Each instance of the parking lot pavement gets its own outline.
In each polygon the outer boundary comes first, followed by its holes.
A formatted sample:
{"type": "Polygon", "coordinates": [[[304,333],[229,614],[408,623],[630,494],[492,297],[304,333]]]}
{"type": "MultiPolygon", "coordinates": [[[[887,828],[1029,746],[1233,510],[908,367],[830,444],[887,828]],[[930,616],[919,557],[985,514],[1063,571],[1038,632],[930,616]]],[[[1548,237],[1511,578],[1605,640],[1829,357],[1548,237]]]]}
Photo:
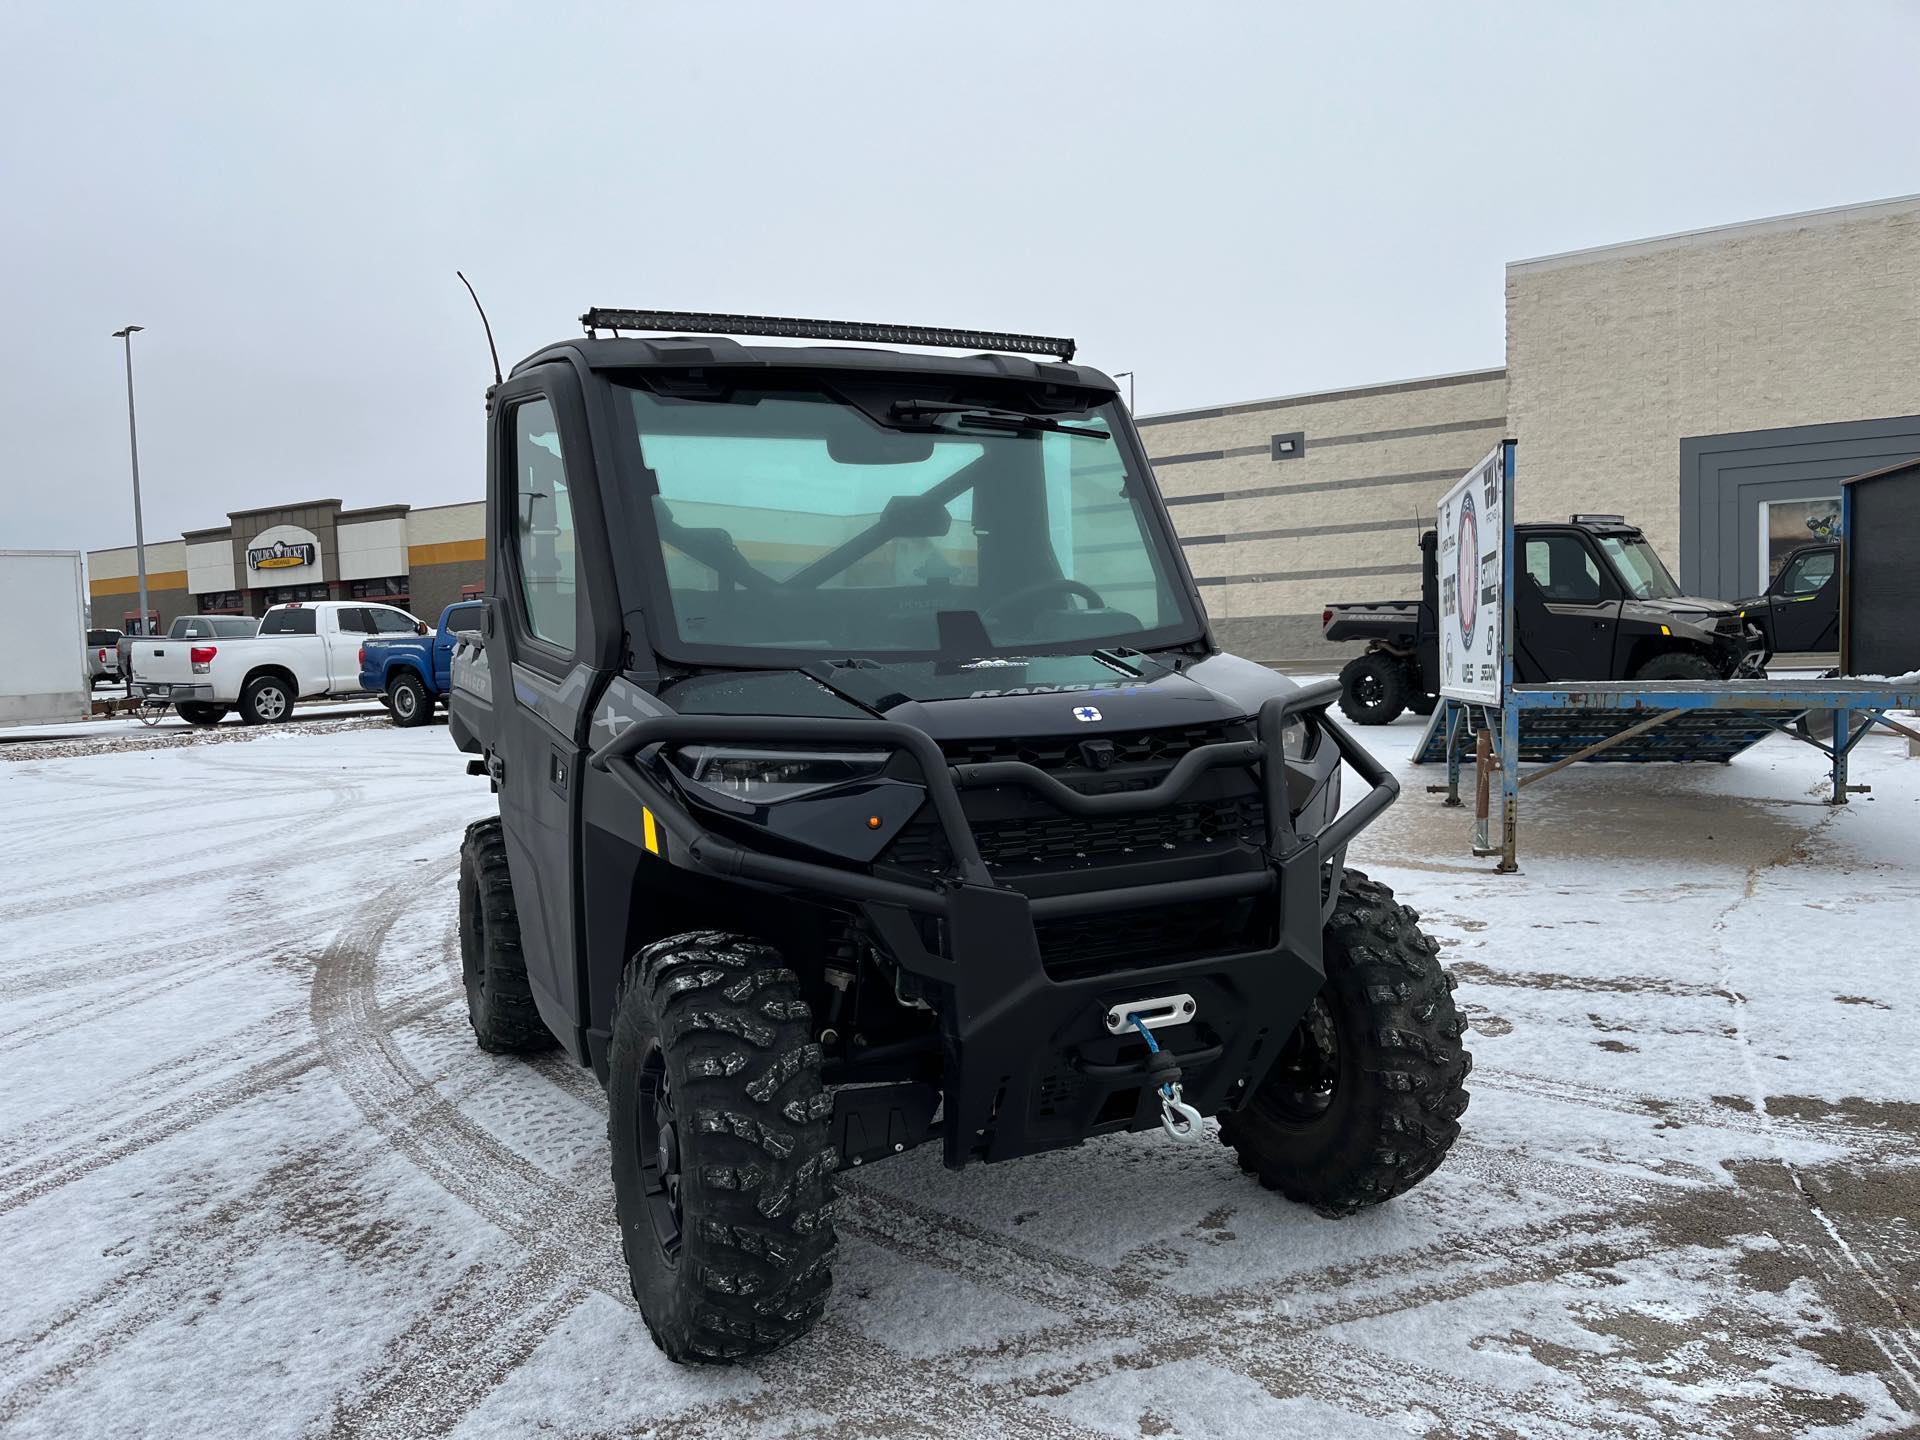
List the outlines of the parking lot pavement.
{"type": "MultiPolygon", "coordinates": [[[[1583,767],[1528,792],[1520,877],[1496,877],[1466,855],[1465,820],[1419,792],[1429,776],[1403,767],[1406,795],[1353,856],[1423,913],[1457,974],[1477,1062],[1462,1143],[1424,1186],[1372,1215],[1328,1222],[1259,1190],[1220,1146],[1133,1135],[1003,1167],[948,1173],[924,1150],[842,1184],[835,1296],[815,1336],[748,1370],[676,1370],[653,1351],[628,1296],[609,1204],[603,1098],[588,1071],[483,1055],[470,1044],[458,978],[453,881],[460,828],[492,807],[437,728],[408,731],[354,725],[53,756],[14,746],[0,760],[0,1256],[0,1432],[10,1437],[396,1435],[615,1437],[1881,1435],[1920,1426],[1920,1078],[1913,945],[1920,914],[1920,766],[1892,739],[1863,742],[1854,774],[1875,792],[1838,812],[1817,802],[1821,756],[1778,740],[1729,767],[1583,767]]],[[[1366,737],[1397,762],[1416,733],[1404,724],[1366,737]]]]}

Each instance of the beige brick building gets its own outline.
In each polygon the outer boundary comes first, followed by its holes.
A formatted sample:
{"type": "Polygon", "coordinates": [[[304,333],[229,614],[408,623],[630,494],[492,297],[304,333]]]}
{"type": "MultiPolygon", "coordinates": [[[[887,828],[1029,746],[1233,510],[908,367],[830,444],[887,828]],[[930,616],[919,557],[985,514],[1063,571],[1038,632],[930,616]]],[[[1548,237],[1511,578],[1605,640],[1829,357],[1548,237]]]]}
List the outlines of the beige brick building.
{"type": "Polygon", "coordinates": [[[1730,598],[1759,591],[1791,546],[1813,537],[1837,515],[1840,480],[1920,453],[1920,197],[1908,197],[1514,262],[1507,267],[1505,368],[1141,417],[1142,433],[1223,644],[1261,660],[1328,663],[1339,655],[1319,641],[1321,607],[1336,601],[1417,594],[1417,530],[1430,522],[1438,495],[1506,433],[1518,439],[1517,513],[1524,520],[1612,510],[1639,522],[1690,591],[1730,598]]]}
{"type": "MultiPolygon", "coordinates": [[[[336,498],[230,512],[227,524],[146,545],[148,603],[163,630],[178,616],[193,614],[262,614],[271,605],[290,601],[363,599],[398,605],[431,620],[448,604],[478,592],[484,581],[485,525],[482,501],[416,508],[401,504],[346,510],[336,498]]],[[[88,551],[87,566],[92,625],[122,628],[139,613],[134,546],[88,551]]]]}
{"type": "Polygon", "coordinates": [[[1330,602],[1418,593],[1418,531],[1432,523],[1434,499],[1503,435],[1506,423],[1505,372],[1489,370],[1139,418],[1139,425],[1188,558],[1223,644],[1253,659],[1282,660],[1310,654],[1319,642],[1321,607],[1330,602]]]}
{"type": "MultiPolygon", "coordinates": [[[[1810,501],[1838,504],[1839,481],[1920,452],[1920,196],[1727,226],[1508,265],[1506,292],[1510,424],[1519,443],[1517,515],[1542,519],[1578,506],[1622,511],[1640,523],[1689,588],[1729,598],[1763,589],[1761,505],[1802,513],[1810,501]]],[[[1806,539],[1805,513],[1775,517],[1782,538],[1806,539]]]]}

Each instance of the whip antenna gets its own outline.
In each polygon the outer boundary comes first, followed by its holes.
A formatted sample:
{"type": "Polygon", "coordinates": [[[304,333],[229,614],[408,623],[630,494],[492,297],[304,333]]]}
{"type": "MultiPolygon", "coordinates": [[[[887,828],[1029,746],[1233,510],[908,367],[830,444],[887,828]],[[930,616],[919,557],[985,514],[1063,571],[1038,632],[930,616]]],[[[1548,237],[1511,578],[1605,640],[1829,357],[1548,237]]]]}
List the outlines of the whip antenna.
{"type": "Polygon", "coordinates": [[[456,276],[467,289],[483,323],[492,360],[496,385],[503,383],[503,379],[497,350],[489,321],[474,288],[461,271],[456,270],[456,276]]]}

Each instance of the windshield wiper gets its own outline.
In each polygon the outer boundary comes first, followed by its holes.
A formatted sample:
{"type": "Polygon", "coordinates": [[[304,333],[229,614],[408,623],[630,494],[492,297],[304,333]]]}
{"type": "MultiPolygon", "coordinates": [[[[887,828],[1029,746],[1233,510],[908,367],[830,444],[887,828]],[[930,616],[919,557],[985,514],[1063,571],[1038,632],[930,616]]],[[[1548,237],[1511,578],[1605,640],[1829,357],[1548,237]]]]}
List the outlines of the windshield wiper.
{"type": "Polygon", "coordinates": [[[1110,432],[1104,429],[1066,423],[1055,418],[1021,411],[924,400],[901,400],[893,403],[890,411],[896,418],[911,419],[939,417],[952,417],[959,423],[1009,430],[1040,430],[1110,440],[1110,432]]]}

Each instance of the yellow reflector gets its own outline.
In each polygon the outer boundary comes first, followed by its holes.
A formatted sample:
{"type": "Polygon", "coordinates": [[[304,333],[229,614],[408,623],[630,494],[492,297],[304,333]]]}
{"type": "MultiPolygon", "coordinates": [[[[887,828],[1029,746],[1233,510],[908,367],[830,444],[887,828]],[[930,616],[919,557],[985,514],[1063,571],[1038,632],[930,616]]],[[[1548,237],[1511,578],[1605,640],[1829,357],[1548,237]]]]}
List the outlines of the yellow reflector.
{"type": "Polygon", "coordinates": [[[661,851],[657,822],[653,813],[650,809],[643,807],[644,844],[647,851],[652,854],[659,855],[661,851]]]}
{"type": "Polygon", "coordinates": [[[1663,624],[1659,627],[1663,636],[1671,636],[1671,630],[1667,625],[1663,624]]]}

